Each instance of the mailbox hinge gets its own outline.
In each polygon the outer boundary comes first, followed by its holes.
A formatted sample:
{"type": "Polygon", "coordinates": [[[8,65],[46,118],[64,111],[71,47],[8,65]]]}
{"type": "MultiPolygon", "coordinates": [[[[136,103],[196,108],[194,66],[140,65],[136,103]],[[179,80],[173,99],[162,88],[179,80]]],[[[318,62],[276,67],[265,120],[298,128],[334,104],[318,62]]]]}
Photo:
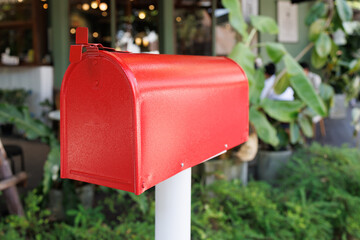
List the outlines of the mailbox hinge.
{"type": "MultiPolygon", "coordinates": [[[[76,45],[72,45],[70,48],[70,63],[75,63],[81,61],[83,52],[83,48],[85,48],[87,53],[88,52],[98,52],[99,50],[113,52],[119,52],[112,48],[106,47],[105,48],[102,44],[98,44],[88,43],[88,28],[84,27],[78,27],[76,30],[76,45]]],[[[129,52],[123,51],[120,52],[128,53],[129,52]]]]}

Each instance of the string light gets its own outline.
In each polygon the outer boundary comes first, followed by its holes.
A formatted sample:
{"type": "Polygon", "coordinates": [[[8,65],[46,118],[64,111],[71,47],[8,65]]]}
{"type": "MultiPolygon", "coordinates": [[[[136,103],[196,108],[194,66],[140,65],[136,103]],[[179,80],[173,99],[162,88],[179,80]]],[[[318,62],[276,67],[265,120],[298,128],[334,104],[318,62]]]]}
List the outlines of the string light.
{"type": "Polygon", "coordinates": [[[48,4],[46,2],[44,5],[43,3],[43,8],[46,9],[48,9],[48,4]]]}
{"type": "Polygon", "coordinates": [[[149,10],[151,10],[151,11],[155,9],[155,6],[153,5],[149,5],[149,10]]]}
{"type": "Polygon", "coordinates": [[[143,46],[146,47],[149,45],[149,40],[147,38],[143,38],[143,42],[142,40],[143,44],[143,46]]]}
{"type": "Polygon", "coordinates": [[[93,32],[92,36],[95,38],[97,38],[99,36],[98,32],[93,32]]]}
{"type": "Polygon", "coordinates": [[[106,12],[102,12],[102,16],[105,17],[109,14],[106,12]]]}
{"type": "Polygon", "coordinates": [[[182,18],[180,17],[176,17],[176,21],[179,22],[183,21],[182,20],[182,18]]]}
{"type": "Polygon", "coordinates": [[[98,2],[96,1],[92,1],[91,4],[91,8],[94,9],[98,8],[98,2]]]}
{"type": "Polygon", "coordinates": [[[76,29],[75,28],[71,28],[70,31],[71,34],[75,34],[76,33],[76,29]]]}
{"type": "Polygon", "coordinates": [[[138,37],[136,38],[135,39],[135,44],[139,46],[141,45],[142,41],[142,39],[138,37]]]}
{"type": "Polygon", "coordinates": [[[85,2],[82,6],[82,10],[87,11],[90,9],[90,5],[86,3],[85,2]]]}
{"type": "Polygon", "coordinates": [[[146,13],[144,11],[140,11],[138,15],[139,18],[141,19],[145,19],[146,17],[146,13]]]}
{"type": "Polygon", "coordinates": [[[99,8],[101,11],[106,11],[108,9],[108,5],[107,4],[103,2],[104,3],[100,3],[99,8]]]}

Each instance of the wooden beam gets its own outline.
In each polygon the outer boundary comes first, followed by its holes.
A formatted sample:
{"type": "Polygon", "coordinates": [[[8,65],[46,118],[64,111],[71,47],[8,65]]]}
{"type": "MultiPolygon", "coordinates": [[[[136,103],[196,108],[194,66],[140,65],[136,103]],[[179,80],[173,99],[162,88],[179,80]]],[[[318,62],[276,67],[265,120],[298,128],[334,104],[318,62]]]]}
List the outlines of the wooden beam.
{"type": "MultiPolygon", "coordinates": [[[[10,186],[3,190],[3,194],[9,213],[15,215],[24,216],[24,212],[19,196],[16,186],[10,186]]],[[[13,175],[8,161],[6,159],[6,153],[3,146],[3,145],[0,139],[0,179],[11,179],[13,175]]]]}
{"type": "Polygon", "coordinates": [[[10,187],[17,185],[19,183],[24,182],[27,178],[27,174],[25,172],[21,172],[11,177],[0,181],[0,191],[2,191],[10,187]]]}

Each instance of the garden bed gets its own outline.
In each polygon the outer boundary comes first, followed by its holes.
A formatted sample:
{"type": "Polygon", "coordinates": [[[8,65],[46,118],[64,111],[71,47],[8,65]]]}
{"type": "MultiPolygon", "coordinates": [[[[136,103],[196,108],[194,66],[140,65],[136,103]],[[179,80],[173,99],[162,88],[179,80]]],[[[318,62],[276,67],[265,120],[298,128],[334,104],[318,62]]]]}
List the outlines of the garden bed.
{"type": "MultiPolygon", "coordinates": [[[[282,169],[275,188],[264,182],[251,181],[246,188],[238,180],[230,181],[217,181],[210,186],[203,186],[197,183],[193,183],[192,216],[192,240],[204,239],[208,240],[269,239],[360,239],[360,150],[345,147],[337,148],[314,144],[310,147],[296,152],[287,166],[282,169]]],[[[0,228],[0,239],[150,239],[154,239],[154,192],[151,190],[139,196],[102,187],[98,187],[95,208],[85,209],[80,205],[75,209],[67,210],[67,220],[62,222],[53,221],[50,217],[50,212],[41,207],[44,201],[43,197],[35,192],[30,193],[26,199],[26,217],[9,216],[1,219],[0,228]]]]}

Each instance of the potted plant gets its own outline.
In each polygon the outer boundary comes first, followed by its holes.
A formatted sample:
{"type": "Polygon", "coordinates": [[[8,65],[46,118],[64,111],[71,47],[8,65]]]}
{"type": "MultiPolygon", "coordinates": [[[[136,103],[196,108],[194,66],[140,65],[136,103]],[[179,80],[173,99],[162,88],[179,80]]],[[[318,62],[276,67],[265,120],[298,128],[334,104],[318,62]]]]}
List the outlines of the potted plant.
{"type": "Polygon", "coordinates": [[[306,24],[310,27],[310,40],[314,42],[315,47],[312,51],[311,61],[313,66],[318,69],[322,69],[322,71],[325,81],[333,87],[336,93],[329,116],[332,118],[345,118],[347,105],[350,100],[358,96],[360,88],[360,78],[359,74],[360,66],[360,55],[358,50],[360,46],[358,39],[360,32],[360,24],[356,21],[352,21],[352,9],[345,0],[336,0],[336,7],[331,1],[327,4],[321,1],[317,2],[310,11],[306,20],[306,24]]]}
{"type": "Polygon", "coordinates": [[[76,208],[79,202],[86,208],[92,207],[94,195],[94,185],[76,181],[60,179],[60,144],[54,132],[46,125],[40,121],[31,117],[27,107],[19,107],[1,102],[0,107],[0,123],[11,123],[24,132],[26,138],[30,139],[40,139],[50,146],[50,151],[44,166],[44,174],[42,184],[42,191],[45,196],[48,196],[48,200],[49,206],[55,219],[63,219],[65,216],[65,211],[74,208],[76,208]]]}
{"type": "MultiPolygon", "coordinates": [[[[310,42],[295,58],[289,54],[283,44],[270,42],[253,43],[253,39],[257,32],[277,35],[278,29],[276,22],[271,18],[263,16],[250,16],[251,29],[242,16],[239,0],[222,0],[223,5],[229,10],[229,17],[230,23],[238,35],[238,42],[229,56],[243,68],[247,75],[249,82],[249,93],[250,101],[249,120],[262,144],[258,160],[259,170],[261,174],[267,170],[274,172],[286,161],[291,153],[291,145],[304,143],[303,136],[312,137],[312,116],[317,115],[324,117],[328,115],[328,106],[327,102],[331,101],[332,88],[324,83],[318,95],[298,62],[304,55],[314,47],[315,54],[320,55],[324,58],[330,56],[332,48],[328,30],[334,17],[335,8],[333,1],[329,0],[327,4],[320,2],[320,8],[325,7],[325,11],[315,14],[317,7],[312,8],[309,15],[314,14],[322,19],[320,28],[310,27],[310,42]],[[260,95],[264,85],[264,70],[260,68],[256,69],[254,63],[257,56],[252,52],[253,48],[265,48],[268,56],[275,63],[283,63],[284,69],[277,74],[274,86],[274,92],[281,95],[289,86],[294,90],[296,97],[294,101],[283,101],[266,99],[261,99],[260,95]],[[276,163],[270,166],[270,162],[274,161],[278,159],[281,163],[276,163]],[[287,131],[282,127],[284,123],[288,125],[287,131]],[[272,156],[267,158],[266,154],[272,156]]],[[[340,16],[344,10],[343,6],[347,6],[345,0],[337,0],[336,10],[340,16]]],[[[268,173],[264,178],[274,178],[274,173],[268,173]]]]}

